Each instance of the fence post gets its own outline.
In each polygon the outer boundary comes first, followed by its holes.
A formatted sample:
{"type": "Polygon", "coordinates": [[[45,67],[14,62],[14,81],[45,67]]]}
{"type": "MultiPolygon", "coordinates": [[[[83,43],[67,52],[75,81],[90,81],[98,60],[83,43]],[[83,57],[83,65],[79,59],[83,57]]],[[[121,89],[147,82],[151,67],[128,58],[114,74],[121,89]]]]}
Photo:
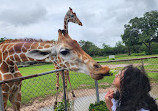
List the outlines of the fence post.
{"type": "Polygon", "coordinates": [[[4,106],[3,99],[2,88],[2,84],[0,84],[0,111],[4,111],[4,106]]]}
{"type": "Polygon", "coordinates": [[[65,84],[65,80],[64,69],[62,72],[63,81],[63,85],[64,97],[65,107],[65,111],[67,111],[67,106],[66,96],[66,92],[65,88],[66,90],[65,84]]]}
{"type": "Polygon", "coordinates": [[[99,103],[100,99],[99,101],[99,95],[98,86],[98,82],[99,81],[95,80],[95,84],[96,92],[97,103],[99,103]]]}

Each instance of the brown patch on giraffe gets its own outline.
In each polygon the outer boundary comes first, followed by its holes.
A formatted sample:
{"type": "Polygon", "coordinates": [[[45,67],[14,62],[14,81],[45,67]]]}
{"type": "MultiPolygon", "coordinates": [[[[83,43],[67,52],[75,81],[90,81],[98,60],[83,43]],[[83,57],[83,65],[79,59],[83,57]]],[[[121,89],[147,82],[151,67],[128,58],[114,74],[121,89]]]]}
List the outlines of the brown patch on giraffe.
{"type": "Polygon", "coordinates": [[[13,75],[16,77],[21,77],[23,75],[19,72],[18,72],[13,75]]]}
{"type": "Polygon", "coordinates": [[[13,62],[14,61],[14,57],[12,56],[10,56],[10,58],[13,62]]]}
{"type": "Polygon", "coordinates": [[[27,61],[28,60],[25,54],[20,54],[20,56],[22,60],[23,61],[27,61]]]}
{"type": "Polygon", "coordinates": [[[2,89],[4,92],[8,92],[9,91],[9,87],[5,84],[2,84],[2,89]]]}
{"type": "Polygon", "coordinates": [[[37,49],[38,45],[38,43],[33,43],[33,45],[31,45],[31,49],[37,49]]]}
{"type": "Polygon", "coordinates": [[[49,48],[51,46],[49,45],[45,45],[44,48],[49,48]]]}
{"type": "Polygon", "coordinates": [[[61,59],[62,58],[58,57],[58,63],[61,63],[61,59]]]}
{"type": "Polygon", "coordinates": [[[34,61],[36,60],[28,57],[30,61],[34,61]]]}
{"type": "Polygon", "coordinates": [[[0,75],[0,80],[2,80],[1,73],[0,75]]]}
{"type": "Polygon", "coordinates": [[[66,67],[70,67],[70,64],[67,62],[65,63],[66,67]]]}
{"type": "Polygon", "coordinates": [[[27,50],[28,49],[30,48],[30,43],[25,43],[24,46],[27,50]]]}
{"type": "Polygon", "coordinates": [[[81,57],[83,57],[83,61],[88,59],[84,56],[81,57]]]}
{"type": "Polygon", "coordinates": [[[18,60],[20,63],[20,59],[18,55],[16,53],[15,56],[14,56],[17,62],[18,60]]]}
{"type": "Polygon", "coordinates": [[[8,49],[9,49],[15,44],[9,44],[8,49]]]}
{"type": "Polygon", "coordinates": [[[9,70],[8,66],[4,61],[1,66],[1,72],[3,73],[7,73],[9,70]]]}
{"type": "Polygon", "coordinates": [[[19,44],[15,44],[14,47],[16,53],[21,53],[21,49],[23,45],[23,43],[17,43],[19,44]]]}
{"type": "Polygon", "coordinates": [[[39,46],[38,49],[43,49],[43,47],[41,46],[39,46]]]}
{"type": "Polygon", "coordinates": [[[12,66],[8,67],[10,68],[10,72],[13,73],[15,72],[14,66],[12,66]]]}
{"type": "MultiPolygon", "coordinates": [[[[16,80],[15,85],[18,85],[22,83],[22,81],[17,81],[16,80]]],[[[20,77],[21,77],[21,76],[20,75],[20,77]]]]}
{"type": "Polygon", "coordinates": [[[22,52],[27,52],[27,49],[24,47],[22,47],[22,52]]]}
{"type": "Polygon", "coordinates": [[[11,65],[15,65],[14,64],[13,60],[12,62],[9,58],[6,60],[7,64],[11,65]]]}
{"type": "Polygon", "coordinates": [[[3,100],[6,101],[8,100],[8,93],[3,93],[3,100]]]}
{"type": "Polygon", "coordinates": [[[6,49],[3,54],[3,58],[6,59],[7,58],[9,53],[8,52],[6,49]]]}
{"type": "MultiPolygon", "coordinates": [[[[0,56],[0,63],[2,63],[2,56],[0,56]]],[[[2,55],[1,51],[0,54],[1,55],[2,55]]]]}
{"type": "Polygon", "coordinates": [[[14,83],[15,82],[12,82],[8,83],[9,86],[12,87],[14,83]]]}
{"type": "Polygon", "coordinates": [[[5,80],[14,78],[13,77],[13,75],[9,74],[5,74],[7,75],[3,75],[4,79],[5,80]]]}
{"type": "Polygon", "coordinates": [[[9,49],[9,55],[13,55],[15,52],[14,53],[14,48],[13,47],[9,49]]]}
{"type": "Polygon", "coordinates": [[[4,44],[2,50],[3,53],[5,51],[7,46],[8,46],[8,44],[4,44]]]}
{"type": "Polygon", "coordinates": [[[17,65],[15,65],[15,71],[19,71],[17,65]]]}

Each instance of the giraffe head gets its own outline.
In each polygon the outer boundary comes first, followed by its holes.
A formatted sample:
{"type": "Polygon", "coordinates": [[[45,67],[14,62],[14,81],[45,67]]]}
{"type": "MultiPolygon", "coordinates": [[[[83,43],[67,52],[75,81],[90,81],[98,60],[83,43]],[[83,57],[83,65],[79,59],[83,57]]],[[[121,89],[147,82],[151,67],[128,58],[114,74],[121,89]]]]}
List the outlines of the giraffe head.
{"type": "Polygon", "coordinates": [[[73,12],[72,8],[69,7],[69,9],[65,16],[64,21],[65,22],[72,22],[77,24],[81,26],[82,26],[82,23],[78,18],[76,14],[76,13],[73,12]]]}
{"type": "Polygon", "coordinates": [[[108,75],[110,70],[108,67],[103,67],[96,62],[85,52],[82,49],[77,42],[77,41],[71,39],[71,37],[66,33],[62,34],[62,31],[60,30],[58,31],[59,35],[58,40],[54,46],[50,48],[42,49],[33,50],[28,52],[26,55],[31,58],[39,60],[45,59],[49,57],[50,59],[56,63],[60,67],[77,72],[81,72],[90,75],[93,79],[98,80],[103,78],[103,76],[108,75]]]}

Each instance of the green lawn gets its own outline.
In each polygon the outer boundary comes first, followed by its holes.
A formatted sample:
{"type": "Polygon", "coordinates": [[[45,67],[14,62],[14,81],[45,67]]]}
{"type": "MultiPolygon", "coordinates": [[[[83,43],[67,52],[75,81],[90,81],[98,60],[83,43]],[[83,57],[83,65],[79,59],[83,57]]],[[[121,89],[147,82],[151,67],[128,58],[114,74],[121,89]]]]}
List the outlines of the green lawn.
{"type": "MultiPolygon", "coordinates": [[[[29,79],[25,80],[23,80],[22,87],[22,102],[23,104],[30,103],[36,98],[40,98],[41,99],[45,97],[46,96],[51,95],[55,95],[56,93],[56,77],[55,73],[51,73],[53,74],[50,74],[42,76],[29,79]]],[[[95,85],[94,80],[89,77],[88,75],[80,73],[72,72],[70,72],[70,78],[73,89],[93,88],[95,87],[95,85]]],[[[19,69],[23,76],[27,76],[28,75],[40,73],[48,71],[54,70],[54,66],[50,64],[48,65],[37,66],[27,67],[19,68],[19,69]]],[[[97,82],[100,84],[99,87],[105,88],[109,86],[110,85],[104,85],[100,83],[109,83],[111,84],[114,78],[114,76],[110,76],[112,77],[107,77],[97,82]]],[[[61,75],[60,78],[60,86],[61,86],[59,91],[62,91],[62,84],[61,75]]],[[[68,90],[70,90],[70,87],[68,82],[68,90]]]]}
{"type": "MultiPolygon", "coordinates": [[[[22,104],[31,103],[34,99],[39,98],[39,100],[44,98],[45,96],[54,95],[56,94],[56,77],[55,73],[54,73],[43,76],[37,77],[31,79],[23,80],[22,87],[22,104]]],[[[80,73],[72,72],[70,72],[70,78],[73,89],[92,88],[96,87],[95,86],[94,80],[89,77],[88,75],[80,73]]],[[[54,66],[51,64],[47,64],[49,65],[35,66],[27,67],[19,68],[19,69],[23,76],[25,76],[40,73],[49,71],[54,70],[54,66]]],[[[147,69],[149,77],[154,78],[154,80],[158,81],[158,72],[149,72],[152,70],[157,70],[158,68],[158,59],[150,59],[144,61],[145,67],[145,69],[147,69]]],[[[122,69],[124,67],[119,67],[111,69],[114,70],[114,74],[113,76],[105,77],[104,78],[104,79],[98,81],[100,87],[105,88],[110,86],[102,83],[107,83],[111,84],[114,78],[114,76],[118,71],[122,69]]],[[[114,57],[116,57],[116,60],[123,59],[131,58],[135,58],[148,57],[146,56],[133,56],[128,57],[127,55],[118,55],[114,57]]],[[[130,62],[126,62],[108,63],[103,63],[104,65],[117,64],[128,64],[137,63],[141,64],[141,61],[134,61],[130,62]]],[[[95,61],[104,61],[108,58],[106,57],[102,57],[98,58],[94,58],[95,61]]],[[[61,75],[60,78],[60,85],[61,87],[59,91],[62,91],[62,84],[61,75]]],[[[70,90],[70,87],[68,83],[68,90],[70,90]]],[[[158,56],[158,55],[154,55],[154,56],[158,56]]]]}

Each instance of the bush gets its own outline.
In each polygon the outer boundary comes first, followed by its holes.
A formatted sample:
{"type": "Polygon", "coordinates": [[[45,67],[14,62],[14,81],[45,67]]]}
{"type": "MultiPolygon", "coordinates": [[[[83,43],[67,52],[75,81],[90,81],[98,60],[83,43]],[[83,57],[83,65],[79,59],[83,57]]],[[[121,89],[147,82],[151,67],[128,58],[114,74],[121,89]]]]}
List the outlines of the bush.
{"type": "MultiPolygon", "coordinates": [[[[57,103],[57,108],[56,106],[55,111],[65,111],[65,103],[63,99],[62,101],[57,103]]],[[[67,101],[67,111],[71,111],[72,109],[72,107],[73,103],[71,101],[67,101]]]]}
{"type": "Polygon", "coordinates": [[[95,104],[91,103],[89,107],[89,111],[109,111],[104,101],[100,101],[99,103],[95,102],[95,104]]]}

